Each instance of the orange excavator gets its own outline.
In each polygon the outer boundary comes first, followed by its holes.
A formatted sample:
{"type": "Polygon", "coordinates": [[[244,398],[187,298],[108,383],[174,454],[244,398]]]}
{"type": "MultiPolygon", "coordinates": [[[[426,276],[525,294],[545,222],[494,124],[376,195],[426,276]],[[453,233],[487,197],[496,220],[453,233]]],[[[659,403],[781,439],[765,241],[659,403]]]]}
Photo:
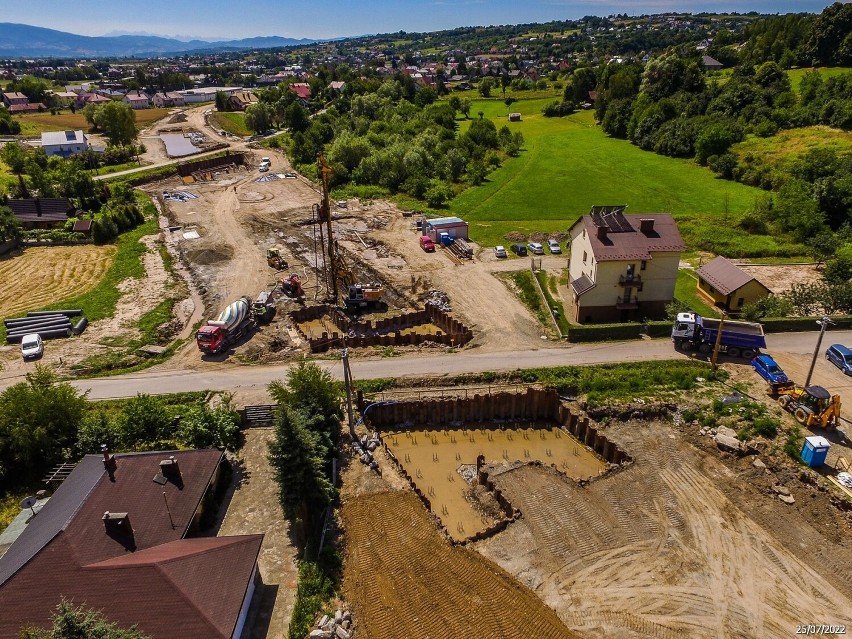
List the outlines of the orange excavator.
{"type": "Polygon", "coordinates": [[[808,427],[819,426],[828,430],[836,428],[840,415],[841,404],[839,395],[831,395],[825,388],[815,385],[804,387],[790,383],[787,385],[778,387],[775,391],[778,396],[777,401],[784,409],[793,414],[798,422],[808,427]]]}

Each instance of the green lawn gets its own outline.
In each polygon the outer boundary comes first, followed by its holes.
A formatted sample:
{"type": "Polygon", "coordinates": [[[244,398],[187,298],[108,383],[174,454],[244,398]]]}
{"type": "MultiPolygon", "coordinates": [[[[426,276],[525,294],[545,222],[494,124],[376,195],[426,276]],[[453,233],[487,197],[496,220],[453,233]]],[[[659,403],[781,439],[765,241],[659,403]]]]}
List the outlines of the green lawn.
{"type": "MultiPolygon", "coordinates": [[[[446,215],[459,215],[470,222],[472,239],[487,246],[506,243],[505,234],[512,231],[564,231],[593,205],[628,204],[627,213],[670,213],[674,215],[690,248],[737,248],[744,241],[742,232],[733,228],[736,220],[764,193],[758,189],[718,178],[708,169],[698,166],[691,160],[675,159],[644,151],[626,141],[607,137],[595,124],[592,111],[585,111],[563,118],[544,118],[540,110],[552,97],[514,103],[510,110],[522,113],[522,122],[508,123],[503,100],[474,100],[471,109],[472,117],[481,110],[501,128],[504,124],[523,133],[526,142],[520,157],[507,160],[482,186],[466,190],[450,202],[446,215]]],[[[748,237],[747,243],[766,253],[778,245],[770,236],[748,237]]]]}
{"type": "Polygon", "coordinates": [[[213,126],[220,128],[234,135],[241,136],[251,136],[253,132],[246,127],[244,113],[240,112],[215,112],[211,114],[211,119],[213,126]]]}
{"type": "Polygon", "coordinates": [[[675,289],[675,299],[684,303],[692,310],[702,316],[707,317],[719,317],[719,312],[713,307],[705,302],[705,298],[697,293],[697,279],[693,271],[686,269],[679,269],[675,289]]]}

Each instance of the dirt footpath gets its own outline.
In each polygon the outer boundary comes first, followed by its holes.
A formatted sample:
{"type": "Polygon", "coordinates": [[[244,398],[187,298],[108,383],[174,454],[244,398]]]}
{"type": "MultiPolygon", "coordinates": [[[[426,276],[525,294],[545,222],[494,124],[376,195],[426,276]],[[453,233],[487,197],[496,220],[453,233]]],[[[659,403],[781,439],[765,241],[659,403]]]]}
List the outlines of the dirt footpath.
{"type": "Polygon", "coordinates": [[[689,444],[669,424],[616,423],[606,432],[637,459],[633,467],[582,488],[546,469],[526,467],[498,476],[497,485],[524,516],[499,535],[476,545],[478,549],[535,591],[569,627],[588,637],[793,637],[797,623],[852,624],[852,542],[842,519],[824,499],[819,502],[820,528],[810,525],[814,512],[802,511],[812,496],[795,490],[796,506],[788,506],[775,499],[769,484],[784,481],[752,467],[746,459],[736,473],[723,464],[715,447],[704,454],[689,444]]]}
{"type": "Polygon", "coordinates": [[[273,438],[273,429],[249,429],[245,431],[245,443],[239,453],[234,475],[237,484],[223,521],[217,535],[265,534],[258,561],[262,585],[256,592],[244,635],[252,639],[279,638],[285,636],[292,613],[298,574],[296,566],[296,549],[290,544],[288,523],[283,517],[278,499],[278,488],[267,460],[267,442],[273,438]]]}

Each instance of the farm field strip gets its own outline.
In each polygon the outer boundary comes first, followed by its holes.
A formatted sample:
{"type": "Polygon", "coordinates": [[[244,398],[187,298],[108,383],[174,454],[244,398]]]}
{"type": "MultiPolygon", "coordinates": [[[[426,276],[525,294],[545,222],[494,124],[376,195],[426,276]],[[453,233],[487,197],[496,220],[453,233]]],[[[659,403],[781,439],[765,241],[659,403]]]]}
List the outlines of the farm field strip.
{"type": "Polygon", "coordinates": [[[527,589],[498,567],[469,549],[451,546],[443,540],[418,499],[409,491],[395,491],[360,496],[346,502],[343,507],[343,518],[347,539],[347,556],[344,566],[343,592],[359,624],[358,636],[362,638],[385,639],[420,637],[475,637],[499,639],[552,639],[577,637],[560,622],[555,613],[527,589]]]}
{"type": "Polygon", "coordinates": [[[21,255],[0,259],[0,317],[7,318],[25,311],[35,310],[62,300],[75,297],[95,287],[111,264],[116,247],[107,246],[79,245],[81,246],[38,247],[27,248],[21,255]]]}

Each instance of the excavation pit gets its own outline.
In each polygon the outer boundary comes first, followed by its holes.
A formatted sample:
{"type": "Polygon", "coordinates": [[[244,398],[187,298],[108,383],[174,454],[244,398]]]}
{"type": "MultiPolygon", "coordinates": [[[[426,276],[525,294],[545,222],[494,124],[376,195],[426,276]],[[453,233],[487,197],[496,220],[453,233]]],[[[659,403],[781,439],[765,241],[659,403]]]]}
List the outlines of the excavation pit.
{"type": "Polygon", "coordinates": [[[316,306],[290,312],[290,316],[300,334],[307,342],[313,352],[322,352],[338,347],[407,346],[430,342],[459,347],[472,339],[472,331],[445,312],[429,307],[422,310],[374,320],[353,320],[336,308],[327,306],[316,306]]]}
{"type": "Polygon", "coordinates": [[[604,475],[607,471],[632,462],[632,457],[585,419],[575,415],[560,399],[556,390],[530,387],[523,392],[499,392],[415,400],[369,402],[359,393],[358,406],[366,424],[379,432],[385,452],[437,520],[452,543],[465,543],[487,537],[502,529],[522,513],[512,506],[489,475],[498,476],[503,469],[525,464],[546,465],[576,481],[588,481],[604,475]]]}
{"type": "Polygon", "coordinates": [[[500,499],[480,483],[478,470],[485,464],[541,463],[550,465],[574,480],[588,480],[606,472],[608,464],[570,434],[553,425],[509,423],[478,428],[470,427],[436,430],[414,430],[390,431],[382,434],[382,440],[386,448],[397,461],[416,489],[428,500],[430,509],[440,520],[448,535],[457,543],[482,535],[513,514],[511,506],[500,505],[500,499]]]}

